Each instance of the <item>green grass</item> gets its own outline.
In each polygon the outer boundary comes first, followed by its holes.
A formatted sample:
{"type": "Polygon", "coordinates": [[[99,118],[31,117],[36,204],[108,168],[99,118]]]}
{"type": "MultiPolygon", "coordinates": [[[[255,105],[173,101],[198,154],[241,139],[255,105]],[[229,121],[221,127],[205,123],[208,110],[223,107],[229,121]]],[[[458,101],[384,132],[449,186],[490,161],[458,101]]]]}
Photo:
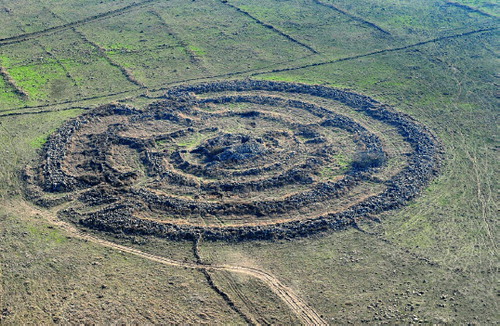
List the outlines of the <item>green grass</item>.
{"type": "Polygon", "coordinates": [[[418,0],[414,1],[406,0],[373,0],[368,3],[356,0],[352,1],[346,0],[324,0],[324,2],[332,3],[354,15],[376,24],[391,33],[393,38],[405,42],[413,42],[443,35],[448,35],[450,31],[459,32],[465,30],[476,24],[484,24],[493,23],[492,19],[475,14],[470,14],[462,9],[446,5],[443,1],[435,0],[418,0]]]}
{"type": "MultiPolygon", "coordinates": [[[[275,80],[279,75],[284,80],[307,78],[322,80],[330,78],[334,85],[343,87],[357,90],[394,105],[430,126],[444,142],[447,153],[442,174],[421,197],[402,211],[384,214],[382,236],[394,242],[396,246],[410,250],[437,261],[450,269],[460,269],[468,279],[482,278],[481,285],[490,284],[491,277],[480,278],[482,271],[493,269],[495,235],[490,233],[495,224],[495,207],[491,196],[498,185],[496,181],[494,145],[499,143],[495,136],[495,106],[499,103],[494,95],[493,76],[495,60],[489,49],[494,41],[494,34],[483,34],[460,40],[452,40],[422,47],[415,51],[382,55],[324,66],[271,75],[275,80]]],[[[476,294],[474,301],[469,302],[469,307],[477,307],[480,296],[476,285],[470,285],[469,291],[476,294]]],[[[493,301],[492,293],[488,291],[488,303],[493,301]]]]}
{"type": "Polygon", "coordinates": [[[206,54],[207,52],[199,47],[195,46],[189,46],[189,50],[190,50],[196,54],[198,56],[202,56],[206,54]]]}
{"type": "Polygon", "coordinates": [[[118,0],[110,1],[92,0],[80,1],[58,0],[57,1],[47,0],[39,1],[35,3],[30,1],[5,0],[2,5],[10,11],[3,10],[0,14],[3,23],[0,32],[1,37],[10,37],[20,34],[19,25],[28,33],[42,30],[69,22],[79,20],[112,10],[116,10],[134,2],[133,0],[118,0]],[[57,18],[51,13],[54,13],[62,19],[57,18]]]}
{"type": "MultiPolygon", "coordinates": [[[[303,0],[282,2],[276,1],[254,0],[250,1],[230,0],[230,3],[240,7],[265,23],[271,25],[301,42],[308,45],[331,58],[337,58],[363,52],[368,52],[392,46],[396,43],[391,38],[378,38],[378,33],[372,33],[363,26],[347,17],[329,8],[317,5],[310,0],[303,0]]],[[[276,39],[281,37],[276,35],[276,39]]]]}
{"type": "Polygon", "coordinates": [[[111,58],[123,66],[131,69],[134,75],[148,86],[153,87],[173,81],[199,77],[202,73],[199,68],[193,65],[182,48],[177,47],[166,49],[158,50],[151,53],[138,53],[126,54],[122,53],[110,54],[111,58]]]}
{"type": "MultiPolygon", "coordinates": [[[[72,110],[67,110],[51,114],[47,114],[48,118],[51,123],[56,125],[62,121],[72,118],[80,114],[83,111],[76,109],[72,110]]],[[[47,131],[42,132],[38,129],[36,133],[40,136],[37,136],[30,141],[29,140],[29,145],[33,148],[38,149],[42,148],[48,139],[51,134],[57,130],[57,126],[47,131]]]]}
{"type": "Polygon", "coordinates": [[[329,166],[325,166],[321,171],[320,169],[320,174],[322,177],[329,178],[342,175],[347,171],[349,167],[352,162],[352,159],[349,159],[346,155],[342,154],[337,154],[333,156],[335,164],[339,166],[338,168],[333,168],[329,166]]]}
{"type": "MultiPolygon", "coordinates": [[[[498,99],[496,95],[496,31],[440,41],[408,49],[286,72],[272,72],[251,78],[330,85],[364,94],[391,105],[429,127],[444,142],[445,158],[440,176],[407,207],[380,216],[381,224],[360,220],[359,227],[375,233],[371,235],[352,229],[291,240],[235,243],[201,243],[201,254],[204,261],[259,267],[274,274],[333,324],[360,323],[406,323],[493,324],[496,320],[497,223],[498,155],[498,99]]],[[[371,28],[308,0],[227,0],[259,19],[322,53],[308,58],[309,51],[216,0],[192,1],[173,0],[154,4],[76,27],[148,87],[206,76],[250,70],[287,68],[371,52],[497,25],[493,19],[433,0],[321,0],[332,3],[389,31],[392,36],[383,36],[371,28]],[[149,10],[156,10],[168,25],[164,26],[149,10]]],[[[0,323],[10,324],[41,323],[211,323],[217,324],[242,323],[238,316],[209,288],[199,272],[163,266],[75,239],[48,224],[22,197],[21,169],[34,160],[49,135],[68,119],[84,112],[77,109],[57,112],[0,117],[0,259],[3,318],[0,323]]],[[[120,100],[133,105],[144,105],[152,100],[137,96],[145,91],[132,84],[95,49],[70,30],[40,35],[38,39],[0,46],[0,60],[17,84],[29,93],[30,101],[24,101],[0,78],[0,110],[2,114],[95,105],[120,100]],[[44,107],[61,101],[71,103],[44,107]]],[[[18,35],[20,24],[29,33],[129,5],[133,0],[102,1],[98,0],[7,1],[0,7],[0,38],[18,35]],[[56,19],[47,9],[62,17],[56,19]]],[[[274,321],[288,321],[289,310],[261,285],[247,279],[217,273],[214,277],[240,308],[254,313],[274,321]]],[[[108,238],[165,257],[193,261],[191,244],[146,238],[144,244],[133,243],[134,238],[108,238]]],[[[488,0],[459,0],[465,4],[498,16],[498,5],[488,0]]],[[[181,144],[193,148],[203,139],[195,136],[181,144]]],[[[234,122],[225,127],[227,132],[245,131],[234,122]]],[[[339,156],[336,161],[345,169],[350,159],[339,156]]],[[[321,173],[331,176],[335,171],[326,166],[321,173]]],[[[230,77],[245,78],[249,73],[230,77]]]]}
{"type": "Polygon", "coordinates": [[[351,161],[348,158],[341,154],[338,154],[334,156],[336,163],[340,165],[340,167],[345,169],[346,168],[350,165],[351,161]]]}
{"type": "Polygon", "coordinates": [[[32,225],[27,227],[27,229],[30,235],[31,236],[38,239],[40,241],[45,243],[46,242],[50,243],[61,244],[67,242],[68,238],[60,231],[52,227],[48,228],[40,228],[32,225]]]}
{"type": "Polygon", "coordinates": [[[5,107],[13,107],[22,105],[22,101],[20,97],[15,93],[13,89],[4,82],[3,78],[0,78],[0,110],[5,110],[5,107]]]}
{"type": "Polygon", "coordinates": [[[299,58],[310,53],[296,45],[281,37],[277,37],[271,30],[253,23],[251,19],[236,13],[236,11],[224,5],[219,1],[212,0],[196,3],[196,7],[186,1],[175,0],[163,3],[157,10],[175,33],[196,52],[200,48],[204,63],[212,73],[224,73],[259,68],[271,64],[299,58]],[[183,19],[186,15],[193,17],[192,21],[183,19]],[[211,12],[210,16],[205,14],[211,12]]]}
{"type": "Polygon", "coordinates": [[[181,147],[185,147],[189,149],[191,149],[196,146],[199,145],[204,138],[204,135],[200,134],[196,134],[189,137],[183,141],[178,142],[177,145],[181,147]]]}
{"type": "Polygon", "coordinates": [[[496,16],[500,15],[500,5],[494,1],[488,0],[457,0],[459,1],[454,1],[465,5],[471,6],[471,7],[496,16]]]}
{"type": "MultiPolygon", "coordinates": [[[[1,253],[2,293],[7,300],[2,300],[2,309],[9,314],[6,324],[17,324],[32,320],[48,324],[58,321],[84,320],[106,323],[115,321],[143,323],[151,322],[164,323],[176,321],[198,324],[207,319],[220,322],[240,319],[216,293],[211,290],[197,271],[188,271],[172,267],[165,267],[70,237],[64,232],[44,220],[31,205],[27,205],[22,196],[19,171],[37,157],[38,150],[31,145],[42,135],[47,135],[69,118],[81,114],[83,110],[68,110],[58,112],[0,118],[0,218],[3,235],[0,240],[0,247],[7,249],[1,253]],[[135,307],[127,306],[131,301],[135,307]]],[[[163,245],[162,253],[173,251],[172,256],[192,257],[191,244],[184,245],[174,243],[170,246],[164,241],[154,247],[159,249],[163,245]]]]}
{"type": "MultiPolygon", "coordinates": [[[[30,142],[30,144],[32,147],[37,149],[42,148],[42,147],[46,142],[48,139],[48,137],[46,136],[39,136],[30,142]]],[[[52,133],[54,131],[53,129],[52,133]]]]}
{"type": "Polygon", "coordinates": [[[169,30],[164,27],[157,17],[147,12],[139,11],[132,11],[111,20],[93,22],[79,28],[90,39],[105,49],[125,52],[129,51],[149,49],[159,46],[177,46],[177,43],[173,37],[169,35],[169,30]]]}
{"type": "Polygon", "coordinates": [[[294,83],[315,84],[322,84],[325,82],[320,80],[312,78],[308,78],[307,76],[300,76],[302,77],[290,75],[286,76],[282,75],[275,75],[271,73],[272,74],[265,74],[262,78],[262,79],[274,81],[294,82],[294,83]]]}
{"type": "Polygon", "coordinates": [[[4,181],[0,185],[0,199],[9,194],[20,195],[20,172],[24,167],[27,164],[36,157],[38,148],[42,146],[48,135],[66,120],[77,115],[81,114],[82,110],[75,109],[38,115],[14,116],[0,118],[0,179],[4,181]]]}
{"type": "Polygon", "coordinates": [[[9,73],[15,81],[17,85],[26,91],[31,99],[36,100],[45,100],[52,94],[48,87],[49,82],[64,78],[66,74],[61,67],[54,63],[44,65],[15,67],[9,69],[9,73]]]}

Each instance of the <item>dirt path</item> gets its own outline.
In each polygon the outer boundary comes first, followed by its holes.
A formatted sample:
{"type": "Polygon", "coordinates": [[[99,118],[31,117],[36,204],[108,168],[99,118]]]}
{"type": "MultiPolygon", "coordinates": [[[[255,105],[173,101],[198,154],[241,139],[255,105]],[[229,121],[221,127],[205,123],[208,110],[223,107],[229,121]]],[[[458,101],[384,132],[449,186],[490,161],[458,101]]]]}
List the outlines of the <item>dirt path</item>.
{"type": "Polygon", "coordinates": [[[200,270],[225,271],[244,274],[257,278],[266,284],[278,297],[282,299],[304,324],[309,325],[328,325],[314,309],[309,306],[291,289],[279,281],[276,277],[269,273],[262,270],[247,267],[227,265],[213,265],[179,261],[147,253],[134,248],[121,245],[102,239],[93,236],[80,231],[75,227],[68,223],[58,219],[48,212],[37,210],[39,214],[44,216],[49,222],[57,226],[73,236],[97,244],[131,254],[156,262],[166,265],[181,267],[200,270]]]}

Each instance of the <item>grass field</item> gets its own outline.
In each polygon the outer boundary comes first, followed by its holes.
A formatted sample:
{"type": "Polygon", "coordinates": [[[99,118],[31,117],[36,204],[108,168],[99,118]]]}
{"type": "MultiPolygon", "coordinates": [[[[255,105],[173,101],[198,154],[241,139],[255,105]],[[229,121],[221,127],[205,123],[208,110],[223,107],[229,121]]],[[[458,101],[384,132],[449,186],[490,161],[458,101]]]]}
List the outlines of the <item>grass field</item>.
{"type": "Polygon", "coordinates": [[[360,323],[408,323],[493,324],[498,322],[498,141],[498,5],[494,1],[390,0],[299,0],[93,1],[60,0],[39,2],[4,0],[0,5],[0,65],[6,73],[0,74],[0,261],[1,324],[12,325],[31,323],[204,323],[233,324],[258,323],[295,324],[301,321],[266,283],[254,277],[225,270],[210,271],[211,278],[196,268],[170,266],[84,240],[50,222],[56,211],[39,208],[24,198],[22,172],[27,164],[33,164],[48,136],[67,120],[101,104],[115,101],[141,107],[153,101],[168,86],[189,82],[246,78],[319,84],[352,90],[393,106],[429,127],[442,142],[445,152],[441,173],[420,197],[404,208],[380,215],[380,222],[361,221],[358,229],[331,232],[298,239],[234,243],[201,241],[196,258],[192,243],[145,237],[88,233],[143,252],[190,264],[199,261],[216,265],[236,265],[265,271],[273,275],[331,324],[360,323]]]}

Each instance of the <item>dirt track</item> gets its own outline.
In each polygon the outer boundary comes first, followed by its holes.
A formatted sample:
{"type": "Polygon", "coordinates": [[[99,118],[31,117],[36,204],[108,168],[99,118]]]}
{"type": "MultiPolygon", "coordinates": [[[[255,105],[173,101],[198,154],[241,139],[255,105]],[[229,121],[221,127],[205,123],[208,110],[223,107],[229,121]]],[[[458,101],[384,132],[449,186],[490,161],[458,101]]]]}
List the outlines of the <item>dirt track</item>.
{"type": "Polygon", "coordinates": [[[137,249],[121,245],[95,237],[80,231],[74,226],[59,219],[48,212],[36,209],[37,213],[43,216],[51,223],[75,237],[84,240],[106,247],[111,248],[166,265],[181,267],[200,270],[225,271],[245,274],[257,278],[267,285],[297,316],[305,325],[328,325],[313,308],[307,305],[293,290],[286,286],[273,275],[265,271],[253,268],[229,265],[213,265],[179,261],[163,257],[150,254],[137,249]]]}

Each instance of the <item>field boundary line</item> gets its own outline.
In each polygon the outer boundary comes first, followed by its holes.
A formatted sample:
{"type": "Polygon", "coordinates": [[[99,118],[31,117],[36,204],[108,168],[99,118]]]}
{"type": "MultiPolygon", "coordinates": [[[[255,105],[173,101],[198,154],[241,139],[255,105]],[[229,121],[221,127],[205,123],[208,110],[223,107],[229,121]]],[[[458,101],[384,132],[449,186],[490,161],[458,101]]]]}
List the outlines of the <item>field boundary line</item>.
{"type": "MultiPolygon", "coordinates": [[[[167,83],[152,86],[146,89],[152,92],[158,92],[166,89],[170,86],[176,85],[188,82],[199,81],[210,79],[236,76],[248,74],[248,77],[263,75],[267,74],[298,70],[324,65],[332,64],[345,61],[355,60],[361,58],[387,53],[400,51],[420,46],[445,40],[458,38],[480,33],[498,30],[498,27],[490,27],[477,30],[445,36],[400,47],[376,51],[364,54],[341,58],[333,60],[319,62],[300,66],[278,69],[261,71],[267,68],[252,69],[236,72],[187,79],[174,81],[167,83]]],[[[67,104],[79,103],[91,100],[102,99],[109,97],[141,91],[141,87],[133,89],[97,96],[42,105],[27,106],[9,109],[5,111],[12,111],[30,109],[43,108],[67,104]]],[[[286,62],[293,62],[307,57],[306,56],[286,62]]],[[[272,64],[269,66],[276,66],[284,63],[278,63],[272,64]]],[[[0,117],[5,116],[0,114],[0,117]]],[[[315,56],[311,54],[310,56],[315,56]]]]}
{"type": "Polygon", "coordinates": [[[305,325],[328,325],[313,308],[308,305],[290,288],[286,286],[278,279],[270,273],[259,269],[248,267],[220,264],[222,265],[210,264],[205,264],[197,262],[192,262],[180,261],[160,256],[155,255],[133,248],[102,239],[81,231],[67,222],[61,220],[50,213],[36,209],[38,215],[43,215],[48,222],[58,227],[72,236],[96,244],[147,259],[151,261],[166,265],[187,268],[195,270],[220,271],[225,271],[244,274],[257,278],[266,284],[297,316],[305,325]]]}
{"type": "Polygon", "coordinates": [[[341,58],[332,60],[309,64],[301,66],[288,68],[278,69],[266,72],[260,72],[249,75],[254,76],[266,74],[271,73],[275,73],[298,70],[307,68],[314,67],[336,63],[346,61],[354,60],[375,55],[394,52],[401,51],[417,47],[424,45],[446,40],[451,39],[467,36],[480,33],[493,31],[498,29],[498,27],[491,27],[477,30],[450,35],[440,37],[404,46],[393,48],[375,51],[364,54],[341,58]]]}
{"type": "Polygon", "coordinates": [[[445,1],[445,4],[449,6],[453,6],[464,10],[468,12],[472,12],[475,13],[491,18],[498,18],[498,16],[490,14],[481,10],[477,8],[473,7],[463,4],[453,1],[445,1]]]}
{"type": "Polygon", "coordinates": [[[191,63],[201,70],[201,71],[205,73],[209,73],[208,68],[204,65],[202,61],[196,54],[196,53],[189,48],[189,44],[180,37],[178,33],[174,32],[174,31],[162,16],[155,10],[148,11],[149,13],[157,18],[165,29],[167,30],[167,32],[177,43],[184,51],[189,58],[191,63]]]}
{"type": "Polygon", "coordinates": [[[13,92],[17,95],[23,100],[27,100],[29,97],[28,93],[22,88],[16,84],[15,80],[14,80],[8,72],[6,67],[0,65],[0,75],[4,81],[6,85],[10,88],[12,88],[13,92]]]}
{"type": "MultiPolygon", "coordinates": [[[[58,56],[54,54],[50,51],[47,48],[40,39],[36,39],[35,42],[40,45],[40,46],[44,51],[45,52],[56,61],[59,66],[63,69],[67,76],[79,90],[80,91],[81,91],[81,87],[77,81],[71,74],[67,68],[59,58],[58,56]]],[[[61,17],[48,8],[44,6],[44,10],[48,11],[53,17],[61,21],[61,22],[65,22],[65,20],[61,17]]],[[[25,32],[25,30],[22,31],[25,32]]]]}
{"type": "Polygon", "coordinates": [[[362,18],[352,14],[347,11],[340,8],[332,4],[323,2],[319,0],[311,0],[315,3],[321,6],[323,6],[331,9],[352,19],[353,20],[363,24],[371,27],[386,35],[391,35],[391,33],[382,28],[376,24],[366,20],[362,18]]]}
{"type": "Polygon", "coordinates": [[[96,49],[100,56],[108,62],[108,64],[118,69],[125,78],[131,83],[141,88],[145,88],[145,85],[141,82],[137,80],[130,70],[115,62],[106,54],[106,50],[98,44],[92,41],[82,32],[77,30],[76,27],[72,27],[72,29],[83,41],[92,46],[96,49]]]}
{"type": "MultiPolygon", "coordinates": [[[[242,311],[237,306],[227,293],[223,291],[220,287],[216,285],[214,281],[212,276],[206,268],[201,268],[200,271],[206,279],[211,289],[221,297],[233,311],[235,311],[244,321],[250,325],[260,325],[252,316],[248,316],[242,311]]],[[[205,265],[202,260],[199,251],[199,246],[202,239],[202,234],[197,239],[193,241],[193,254],[196,260],[196,264],[205,265]]]]}
{"type": "Polygon", "coordinates": [[[79,109],[84,110],[88,110],[89,108],[74,106],[76,107],[70,107],[59,109],[49,110],[45,110],[26,112],[12,112],[4,114],[0,114],[0,118],[5,117],[17,116],[33,114],[33,115],[38,114],[50,113],[66,111],[74,110],[79,109]]]}
{"type": "Polygon", "coordinates": [[[108,18],[109,17],[117,16],[128,12],[139,7],[142,7],[158,0],[145,0],[140,2],[135,2],[127,6],[114,10],[101,13],[96,15],[72,22],[61,25],[55,26],[42,30],[34,32],[22,34],[15,36],[0,39],[0,47],[6,45],[18,43],[42,36],[48,34],[58,32],[89,23],[95,21],[108,18]]]}
{"type": "MultiPolygon", "coordinates": [[[[55,60],[56,64],[63,70],[66,75],[67,78],[70,79],[74,86],[80,88],[76,80],[70,73],[67,68],[63,64],[58,57],[51,52],[47,48],[39,39],[34,39],[34,43],[40,47],[42,51],[50,57],[55,60]]],[[[61,18],[54,13],[49,9],[45,7],[44,6],[44,10],[48,11],[53,17],[62,21],[62,18],[61,18]]],[[[24,33],[27,31],[23,28],[21,24],[19,24],[19,29],[24,33]]],[[[15,20],[19,23],[19,21],[14,17],[15,20]]]]}
{"type": "Polygon", "coordinates": [[[225,279],[227,288],[229,288],[248,310],[250,312],[255,316],[256,315],[261,322],[257,321],[260,325],[270,325],[272,324],[266,317],[259,313],[259,312],[248,298],[243,292],[238,284],[231,275],[231,273],[226,271],[222,271],[224,272],[220,272],[220,277],[225,279]]]}
{"type": "Polygon", "coordinates": [[[232,8],[238,12],[249,18],[254,21],[258,24],[278,34],[292,42],[305,48],[315,54],[319,54],[319,52],[310,46],[298,40],[287,34],[270,24],[264,22],[256,17],[252,15],[248,12],[224,0],[220,0],[220,4],[221,3],[232,8]]]}
{"type": "MultiPolygon", "coordinates": [[[[196,77],[187,79],[174,81],[151,86],[152,87],[141,88],[141,87],[103,95],[100,95],[78,99],[39,105],[29,106],[8,109],[4,111],[17,111],[31,109],[44,108],[67,104],[79,103],[91,100],[102,99],[113,96],[129,94],[135,92],[140,92],[143,88],[150,92],[157,92],[168,89],[168,87],[188,82],[208,80],[210,79],[228,77],[242,75],[265,69],[265,68],[252,69],[236,72],[225,73],[217,75],[212,75],[200,77],[196,77]]],[[[310,56],[315,56],[312,54],[296,59],[289,60],[285,62],[281,62],[270,64],[267,68],[292,62],[303,59],[310,56]]],[[[34,113],[39,113],[37,112],[28,112],[25,114],[34,113]]],[[[0,117],[7,115],[2,115],[0,110],[0,117]]],[[[137,96],[142,96],[145,94],[140,94],[137,96]]]]}

